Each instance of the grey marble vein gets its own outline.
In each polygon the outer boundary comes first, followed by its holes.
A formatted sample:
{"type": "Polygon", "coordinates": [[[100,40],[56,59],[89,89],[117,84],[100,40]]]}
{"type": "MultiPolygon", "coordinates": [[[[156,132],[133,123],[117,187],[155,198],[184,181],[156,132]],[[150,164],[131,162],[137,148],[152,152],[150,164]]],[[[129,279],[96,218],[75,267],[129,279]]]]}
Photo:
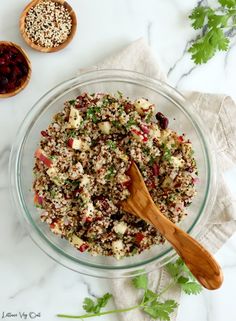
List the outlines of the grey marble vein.
{"type": "Polygon", "coordinates": [[[182,74],[176,83],[176,87],[178,88],[178,85],[179,87],[181,81],[185,78],[189,76],[197,67],[195,64],[193,67],[186,72],[182,74]]]}
{"type": "Polygon", "coordinates": [[[96,298],[98,297],[92,289],[90,283],[88,282],[87,281],[84,277],[81,277],[82,284],[86,286],[87,291],[89,295],[95,298],[96,298]]]}
{"type": "Polygon", "coordinates": [[[21,288],[14,293],[9,297],[10,300],[14,299],[27,291],[30,290],[35,287],[40,287],[47,282],[48,279],[47,279],[49,275],[51,275],[56,268],[56,263],[53,263],[44,273],[38,280],[31,282],[25,287],[21,288]]]}
{"type": "Polygon", "coordinates": [[[192,41],[193,40],[191,40],[187,42],[181,55],[169,69],[167,73],[167,77],[169,77],[175,69],[180,61],[182,60],[187,52],[187,50],[189,46],[192,41]]]}
{"type": "Polygon", "coordinates": [[[150,21],[149,20],[147,27],[147,40],[150,47],[151,45],[151,35],[153,23],[150,21]]]}

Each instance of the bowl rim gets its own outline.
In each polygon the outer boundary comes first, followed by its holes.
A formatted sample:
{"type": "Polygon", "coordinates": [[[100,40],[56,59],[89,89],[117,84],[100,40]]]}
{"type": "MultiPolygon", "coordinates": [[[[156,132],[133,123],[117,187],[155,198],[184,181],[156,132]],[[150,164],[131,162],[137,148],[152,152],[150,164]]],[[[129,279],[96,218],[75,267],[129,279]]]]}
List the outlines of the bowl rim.
{"type": "Polygon", "coordinates": [[[116,277],[121,277],[130,276],[130,273],[136,275],[142,273],[140,269],[144,268],[148,271],[155,269],[151,265],[161,259],[162,261],[161,266],[174,259],[177,255],[172,247],[170,246],[160,254],[144,260],[139,263],[122,266],[108,266],[86,263],[71,256],[64,252],[58,247],[47,239],[46,237],[37,226],[30,215],[26,215],[28,211],[25,205],[23,196],[20,189],[19,170],[21,152],[31,127],[33,119],[36,119],[46,107],[49,99],[52,103],[52,93],[55,99],[59,98],[54,92],[61,92],[61,87],[65,87],[65,91],[72,88],[68,85],[75,83],[80,85],[83,84],[83,77],[88,77],[95,76],[96,81],[99,82],[106,76],[111,78],[114,77],[123,81],[125,77],[129,83],[131,79],[127,76],[132,76],[136,83],[140,85],[140,81],[149,82],[162,90],[167,89],[175,94],[175,102],[182,103],[181,107],[193,124],[195,130],[200,137],[204,152],[208,170],[207,189],[208,193],[204,195],[203,203],[194,222],[190,227],[187,232],[198,238],[201,236],[201,229],[198,225],[203,219],[203,213],[208,204],[208,215],[204,216],[204,220],[206,221],[214,204],[216,193],[212,194],[213,189],[216,188],[216,175],[213,175],[216,169],[215,162],[215,155],[209,147],[212,142],[210,132],[202,126],[202,121],[196,113],[193,114],[192,106],[186,98],[180,92],[163,81],[149,77],[141,73],[129,70],[117,69],[101,69],[84,72],[77,76],[62,82],[45,93],[32,107],[23,121],[17,133],[17,139],[12,147],[9,164],[11,187],[11,193],[15,204],[23,214],[20,218],[25,218],[29,226],[33,225],[35,229],[32,233],[28,228],[28,232],[35,243],[48,255],[56,261],[68,268],[86,275],[109,278],[114,278],[114,275],[110,276],[106,274],[110,271],[122,273],[116,277]],[[46,103],[37,111],[38,104],[46,99],[46,103]],[[76,264],[76,266],[69,266],[68,261],[76,264]],[[43,248],[46,241],[47,249],[43,248]],[[36,238],[35,231],[40,239],[36,238]],[[91,268],[90,272],[85,268],[91,268]],[[63,255],[63,261],[60,256],[63,255]],[[186,109],[187,105],[190,109],[186,109]]]}

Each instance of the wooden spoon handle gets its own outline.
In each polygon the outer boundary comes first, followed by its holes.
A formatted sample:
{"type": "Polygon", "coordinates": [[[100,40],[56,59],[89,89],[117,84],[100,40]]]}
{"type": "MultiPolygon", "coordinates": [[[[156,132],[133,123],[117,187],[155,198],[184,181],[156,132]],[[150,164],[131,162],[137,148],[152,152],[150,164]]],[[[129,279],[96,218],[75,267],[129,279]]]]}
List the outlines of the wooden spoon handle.
{"type": "Polygon", "coordinates": [[[223,281],[223,274],[221,269],[219,265],[212,255],[199,243],[189,235],[165,217],[155,205],[151,203],[148,208],[147,212],[143,218],[147,220],[157,228],[160,232],[172,245],[188,267],[197,280],[206,288],[210,290],[216,289],[220,287],[223,281]]]}

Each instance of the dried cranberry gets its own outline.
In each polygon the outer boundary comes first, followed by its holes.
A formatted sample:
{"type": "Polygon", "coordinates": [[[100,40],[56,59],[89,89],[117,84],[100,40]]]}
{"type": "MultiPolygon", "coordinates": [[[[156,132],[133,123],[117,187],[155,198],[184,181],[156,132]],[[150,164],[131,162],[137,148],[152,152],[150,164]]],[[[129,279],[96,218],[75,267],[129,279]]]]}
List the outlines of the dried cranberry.
{"type": "Polygon", "coordinates": [[[27,75],[28,71],[28,70],[27,66],[23,63],[21,63],[18,65],[23,75],[27,75]]]}
{"type": "Polygon", "coordinates": [[[13,61],[11,61],[15,64],[21,64],[24,60],[24,58],[19,52],[15,57],[13,61]]]}
{"type": "Polygon", "coordinates": [[[5,53],[3,57],[4,58],[6,62],[10,61],[12,55],[11,55],[10,51],[6,53],[5,53]]]}
{"type": "Polygon", "coordinates": [[[156,163],[154,163],[153,166],[153,174],[154,176],[158,176],[159,174],[159,165],[156,163]]]}
{"type": "Polygon", "coordinates": [[[2,57],[0,57],[0,65],[4,65],[6,62],[4,58],[2,57]]]}
{"type": "Polygon", "coordinates": [[[144,235],[142,233],[138,232],[135,236],[135,240],[137,244],[140,244],[144,237],[144,235]]]}
{"type": "Polygon", "coordinates": [[[127,113],[133,110],[134,108],[134,106],[130,103],[125,103],[124,108],[127,113]]]}
{"type": "Polygon", "coordinates": [[[0,66],[0,73],[4,75],[6,75],[10,73],[11,72],[11,68],[10,70],[9,66],[5,65],[1,65],[3,66],[0,66]]]}
{"type": "Polygon", "coordinates": [[[82,192],[82,188],[78,188],[80,189],[75,189],[73,192],[74,196],[76,197],[82,192]]]}
{"type": "Polygon", "coordinates": [[[79,247],[79,251],[82,252],[86,251],[89,247],[89,245],[85,243],[83,244],[79,247]]]}
{"type": "Polygon", "coordinates": [[[22,73],[19,67],[18,66],[14,66],[12,72],[13,75],[14,73],[15,77],[15,78],[19,78],[22,77],[22,73]]]}
{"type": "Polygon", "coordinates": [[[168,126],[169,122],[168,118],[164,116],[161,112],[159,112],[156,114],[156,118],[159,123],[159,124],[162,129],[166,129],[168,126]]]}
{"type": "Polygon", "coordinates": [[[75,107],[78,108],[86,108],[88,107],[88,103],[86,95],[85,97],[80,95],[81,96],[79,96],[76,98],[78,102],[77,103],[75,107]]]}
{"type": "Polygon", "coordinates": [[[2,87],[6,87],[8,84],[8,78],[4,76],[1,76],[0,79],[0,86],[2,87]]]}
{"type": "Polygon", "coordinates": [[[155,182],[150,179],[149,178],[146,182],[147,187],[150,189],[154,189],[156,187],[155,182]]]}
{"type": "Polygon", "coordinates": [[[146,134],[149,134],[150,130],[149,129],[146,125],[140,124],[140,127],[142,131],[146,134]]]}
{"type": "Polygon", "coordinates": [[[44,137],[48,137],[49,136],[47,132],[45,131],[41,131],[41,135],[44,137]]]}
{"type": "Polygon", "coordinates": [[[13,82],[9,81],[8,85],[7,86],[7,91],[10,92],[14,90],[16,90],[14,89],[18,86],[13,82]]]}

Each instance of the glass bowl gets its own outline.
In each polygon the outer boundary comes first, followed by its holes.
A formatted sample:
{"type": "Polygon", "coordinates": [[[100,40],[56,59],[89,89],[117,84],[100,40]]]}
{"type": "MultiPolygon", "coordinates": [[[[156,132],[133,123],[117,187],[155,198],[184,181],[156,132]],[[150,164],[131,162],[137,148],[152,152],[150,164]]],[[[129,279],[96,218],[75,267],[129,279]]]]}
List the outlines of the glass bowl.
{"type": "Polygon", "coordinates": [[[14,201],[23,223],[29,234],[35,243],[54,260],[75,271],[92,276],[109,278],[130,277],[164,265],[176,256],[175,252],[168,242],[162,245],[156,245],[140,254],[118,260],[112,257],[92,256],[88,253],[81,253],[73,247],[68,242],[53,234],[46,223],[41,223],[39,211],[34,207],[32,185],[33,179],[34,153],[39,143],[41,130],[48,126],[54,114],[63,109],[63,103],[79,95],[83,92],[101,92],[116,93],[118,90],[132,99],[145,97],[156,104],[158,110],[164,113],[169,119],[169,127],[181,134],[186,133],[187,137],[192,141],[199,172],[199,183],[197,187],[197,195],[188,210],[188,216],[178,225],[194,237],[200,237],[201,229],[212,209],[216,192],[216,177],[214,155],[209,133],[204,126],[191,105],[179,92],[165,83],[145,76],[139,73],[121,70],[101,70],[84,73],[77,77],[60,84],[44,95],[32,108],[21,125],[11,152],[10,163],[11,188],[14,201]]]}

